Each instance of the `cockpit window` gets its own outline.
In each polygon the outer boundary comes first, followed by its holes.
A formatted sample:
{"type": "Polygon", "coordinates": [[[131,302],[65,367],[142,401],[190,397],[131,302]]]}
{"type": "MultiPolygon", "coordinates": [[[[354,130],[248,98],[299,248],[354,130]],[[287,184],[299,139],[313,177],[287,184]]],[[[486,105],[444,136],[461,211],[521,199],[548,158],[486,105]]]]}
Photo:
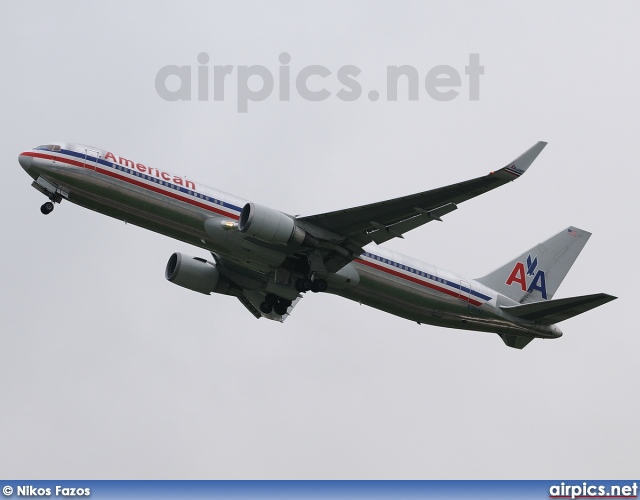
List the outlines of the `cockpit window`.
{"type": "Polygon", "coordinates": [[[60,149],[61,149],[59,145],[42,145],[37,147],[36,146],[35,150],[39,150],[56,151],[60,151],[60,149]]]}

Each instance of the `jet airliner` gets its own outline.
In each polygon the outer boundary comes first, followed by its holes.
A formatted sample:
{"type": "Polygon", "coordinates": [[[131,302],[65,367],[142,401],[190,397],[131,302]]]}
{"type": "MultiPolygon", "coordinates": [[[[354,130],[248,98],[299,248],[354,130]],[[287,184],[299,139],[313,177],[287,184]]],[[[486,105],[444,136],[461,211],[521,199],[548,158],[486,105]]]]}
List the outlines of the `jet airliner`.
{"type": "Polygon", "coordinates": [[[515,180],[522,176],[547,144],[540,141],[506,166],[471,180],[386,201],[316,215],[296,216],[207,187],[191,180],[98,148],[73,143],[53,142],[19,154],[19,163],[33,179],[32,186],[50,199],[40,207],[43,214],[50,214],[56,205],[64,200],[199,247],[212,255],[209,259],[174,252],[167,264],[164,275],[168,281],[204,295],[214,293],[235,296],[254,317],[284,321],[305,293],[332,293],[415,322],[451,328],[497,333],[508,347],[522,349],[535,338],[558,338],[563,334],[556,324],[617,298],[603,293],[554,300],[556,291],[589,238],[591,233],[571,225],[485,276],[473,280],[382,248],[381,244],[432,221],[439,221],[463,202],[515,180]]]}

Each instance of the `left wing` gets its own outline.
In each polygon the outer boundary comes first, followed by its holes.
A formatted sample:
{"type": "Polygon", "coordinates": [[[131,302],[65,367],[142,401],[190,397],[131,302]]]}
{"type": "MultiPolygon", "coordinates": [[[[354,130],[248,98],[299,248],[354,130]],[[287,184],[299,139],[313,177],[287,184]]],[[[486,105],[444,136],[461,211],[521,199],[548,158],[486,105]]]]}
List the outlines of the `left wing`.
{"type": "Polygon", "coordinates": [[[372,242],[381,243],[395,237],[402,238],[404,233],[433,220],[440,220],[441,216],[457,209],[457,204],[494,189],[516,179],[523,174],[548,143],[540,141],[508,165],[485,176],[440,188],[390,200],[343,210],[298,218],[298,220],[312,224],[323,229],[342,236],[351,244],[360,247],[372,242]]]}
{"type": "Polygon", "coordinates": [[[272,320],[282,322],[288,317],[301,298],[297,292],[292,292],[290,296],[291,301],[291,305],[287,307],[285,314],[280,315],[273,310],[269,313],[264,313],[259,306],[266,300],[269,293],[267,289],[269,281],[268,276],[261,272],[246,266],[242,265],[227,257],[215,253],[211,253],[221,274],[231,281],[237,287],[235,292],[233,293],[252,315],[258,319],[262,317],[272,320]]]}

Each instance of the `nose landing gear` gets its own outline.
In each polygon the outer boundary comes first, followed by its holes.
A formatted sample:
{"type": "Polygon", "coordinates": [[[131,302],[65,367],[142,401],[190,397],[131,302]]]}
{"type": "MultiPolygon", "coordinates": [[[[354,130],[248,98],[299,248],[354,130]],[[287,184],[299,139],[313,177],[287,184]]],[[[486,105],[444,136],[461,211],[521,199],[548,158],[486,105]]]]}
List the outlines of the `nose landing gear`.
{"type": "Polygon", "coordinates": [[[40,210],[42,214],[47,215],[53,211],[54,209],[54,203],[50,201],[48,201],[41,206],[40,210]]]}
{"type": "Polygon", "coordinates": [[[68,190],[57,185],[42,177],[38,177],[31,185],[46,196],[50,200],[41,206],[40,210],[42,214],[47,215],[53,211],[56,203],[60,203],[64,199],[68,199],[69,195],[68,190]]]}

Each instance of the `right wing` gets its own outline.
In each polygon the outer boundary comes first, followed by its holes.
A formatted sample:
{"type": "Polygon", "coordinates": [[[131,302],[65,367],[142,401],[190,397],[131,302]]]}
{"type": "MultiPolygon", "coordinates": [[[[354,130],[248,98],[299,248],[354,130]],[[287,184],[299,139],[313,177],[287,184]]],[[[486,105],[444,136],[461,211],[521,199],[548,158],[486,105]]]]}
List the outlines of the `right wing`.
{"type": "Polygon", "coordinates": [[[506,166],[487,175],[455,184],[394,199],[347,209],[316,215],[300,217],[296,220],[305,222],[339,236],[340,239],[330,242],[335,246],[340,246],[342,251],[329,251],[325,258],[325,263],[330,270],[339,269],[360,253],[363,247],[371,242],[380,243],[396,237],[403,238],[403,234],[433,220],[441,220],[441,216],[457,209],[458,204],[501,186],[520,177],[528,168],[548,143],[540,141],[506,166]]]}
{"type": "Polygon", "coordinates": [[[484,176],[459,183],[394,199],[347,209],[299,218],[323,229],[346,237],[361,246],[372,241],[382,242],[395,237],[402,237],[402,234],[432,220],[440,220],[441,216],[456,209],[458,204],[494,189],[516,179],[523,174],[548,143],[540,141],[504,168],[484,176]]]}

